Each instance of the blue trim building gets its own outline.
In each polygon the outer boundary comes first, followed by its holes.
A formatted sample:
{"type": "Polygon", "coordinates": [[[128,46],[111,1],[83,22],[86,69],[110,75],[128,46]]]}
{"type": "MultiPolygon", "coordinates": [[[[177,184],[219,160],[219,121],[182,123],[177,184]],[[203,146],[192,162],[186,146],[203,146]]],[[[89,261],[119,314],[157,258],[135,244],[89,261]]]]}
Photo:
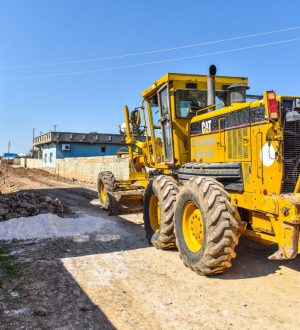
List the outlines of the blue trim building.
{"type": "Polygon", "coordinates": [[[15,153],[3,153],[3,154],[2,158],[6,160],[9,160],[14,159],[19,155],[15,153]]]}
{"type": "Polygon", "coordinates": [[[81,133],[60,132],[50,132],[34,138],[33,142],[33,146],[39,149],[39,158],[42,158],[46,167],[56,167],[56,159],[60,159],[72,157],[84,157],[103,156],[116,155],[120,149],[126,150],[125,136],[120,134],[81,133]]]}

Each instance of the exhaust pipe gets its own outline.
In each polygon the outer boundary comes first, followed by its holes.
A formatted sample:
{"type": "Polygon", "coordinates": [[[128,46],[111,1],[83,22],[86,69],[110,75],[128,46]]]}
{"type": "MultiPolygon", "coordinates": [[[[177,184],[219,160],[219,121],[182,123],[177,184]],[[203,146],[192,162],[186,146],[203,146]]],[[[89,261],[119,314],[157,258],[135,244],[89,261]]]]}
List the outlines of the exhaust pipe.
{"type": "MultiPolygon", "coordinates": [[[[209,69],[209,73],[207,77],[207,106],[210,106],[215,104],[215,77],[217,70],[216,66],[215,65],[211,65],[209,69]]],[[[209,111],[213,111],[213,107],[212,109],[207,110],[209,111]]]]}

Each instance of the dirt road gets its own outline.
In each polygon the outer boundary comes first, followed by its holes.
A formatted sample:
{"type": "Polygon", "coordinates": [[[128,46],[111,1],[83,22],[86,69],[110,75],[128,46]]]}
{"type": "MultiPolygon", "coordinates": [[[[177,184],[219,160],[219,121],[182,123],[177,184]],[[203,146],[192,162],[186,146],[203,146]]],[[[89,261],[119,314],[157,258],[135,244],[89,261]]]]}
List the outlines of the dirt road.
{"type": "Polygon", "coordinates": [[[278,261],[269,261],[265,258],[274,251],[274,247],[262,247],[246,240],[242,240],[238,248],[238,256],[230,270],[225,274],[211,278],[201,277],[184,267],[176,251],[160,251],[149,246],[145,239],[141,215],[108,217],[97,205],[97,196],[93,185],[59,181],[50,176],[18,169],[11,171],[6,179],[5,191],[16,190],[35,190],[57,197],[69,205],[80,216],[87,214],[90,218],[86,229],[78,225],[78,232],[70,237],[45,239],[30,239],[18,241],[0,241],[0,260],[0,329],[202,329],[300,329],[300,258],[286,262],[278,261]],[[87,227],[95,225],[96,231],[92,231],[87,227]]]}

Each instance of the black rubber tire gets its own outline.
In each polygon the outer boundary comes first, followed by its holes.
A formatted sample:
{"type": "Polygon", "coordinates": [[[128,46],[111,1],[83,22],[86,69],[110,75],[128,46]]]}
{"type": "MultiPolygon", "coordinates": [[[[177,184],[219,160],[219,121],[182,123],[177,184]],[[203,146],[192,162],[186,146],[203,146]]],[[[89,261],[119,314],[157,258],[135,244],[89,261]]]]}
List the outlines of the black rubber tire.
{"type": "Polygon", "coordinates": [[[171,249],[176,248],[176,243],[174,229],[174,213],[175,207],[176,197],[179,191],[179,185],[177,181],[171,176],[165,175],[160,175],[154,179],[153,184],[153,190],[158,198],[160,205],[161,216],[160,223],[160,227],[158,231],[153,235],[151,241],[152,245],[159,249],[171,249]]]}
{"type": "Polygon", "coordinates": [[[214,179],[205,177],[195,177],[186,182],[177,197],[174,219],[175,221],[175,229],[176,243],[181,257],[185,265],[201,275],[214,275],[223,272],[232,265],[232,260],[236,255],[235,250],[240,234],[238,223],[234,216],[236,211],[230,202],[230,196],[224,189],[223,185],[214,179]],[[204,227],[204,241],[200,250],[196,253],[191,251],[185,242],[182,230],[182,214],[185,206],[188,201],[193,201],[200,210],[202,216],[204,227]]]}
{"type": "Polygon", "coordinates": [[[150,221],[149,210],[150,199],[153,193],[153,181],[154,180],[150,179],[145,191],[143,203],[143,214],[144,226],[146,237],[150,245],[151,243],[151,239],[155,232],[154,231],[152,228],[150,221]]]}
{"type": "Polygon", "coordinates": [[[155,247],[161,249],[172,249],[176,247],[176,244],[174,230],[174,208],[177,194],[179,190],[177,181],[173,177],[165,175],[160,175],[149,182],[149,183],[145,192],[144,201],[144,226],[146,233],[147,240],[155,247]],[[155,233],[153,230],[150,223],[149,208],[150,197],[154,194],[157,196],[160,207],[160,225],[159,229],[155,233]]]}
{"type": "Polygon", "coordinates": [[[101,207],[106,210],[109,210],[109,196],[107,193],[106,196],[107,196],[106,201],[103,201],[101,197],[100,190],[100,186],[101,182],[102,182],[106,191],[111,192],[115,191],[117,187],[117,182],[115,178],[113,173],[110,171],[102,171],[104,172],[100,172],[98,176],[97,187],[98,195],[101,207]]]}

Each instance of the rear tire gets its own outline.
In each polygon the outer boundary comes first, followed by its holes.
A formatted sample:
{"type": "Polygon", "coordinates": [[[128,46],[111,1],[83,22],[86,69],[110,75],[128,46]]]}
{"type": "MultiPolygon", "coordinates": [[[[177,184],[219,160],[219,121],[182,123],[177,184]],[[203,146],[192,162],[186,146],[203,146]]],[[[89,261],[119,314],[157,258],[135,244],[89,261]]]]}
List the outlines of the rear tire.
{"type": "Polygon", "coordinates": [[[230,202],[229,194],[225,191],[223,185],[214,179],[203,177],[195,177],[186,182],[178,195],[175,207],[175,230],[177,246],[184,264],[200,275],[212,275],[224,272],[226,268],[232,267],[232,260],[236,255],[235,250],[240,234],[238,223],[234,216],[236,211],[230,202]]]}
{"type": "Polygon", "coordinates": [[[116,190],[117,186],[117,183],[113,173],[110,171],[102,171],[104,172],[100,172],[98,176],[97,187],[98,194],[101,207],[106,210],[109,210],[110,202],[110,198],[108,192],[112,192],[116,190]]]}
{"type": "MultiPolygon", "coordinates": [[[[150,214],[149,209],[155,207],[159,207],[157,198],[153,190],[153,180],[150,180],[145,191],[143,205],[143,214],[144,226],[146,237],[150,245],[151,243],[151,239],[154,234],[159,228],[159,223],[160,219],[158,219],[158,213],[156,219],[151,218],[150,214]]],[[[155,213],[157,213],[157,209],[155,213]]]]}
{"type": "Polygon", "coordinates": [[[173,177],[166,175],[160,175],[150,182],[145,193],[144,206],[144,221],[147,239],[154,247],[161,249],[171,249],[176,247],[174,228],[174,208],[177,194],[179,190],[177,181],[173,177]],[[159,218],[157,222],[154,219],[159,218]],[[156,201],[157,207],[155,204],[156,201]]]}

